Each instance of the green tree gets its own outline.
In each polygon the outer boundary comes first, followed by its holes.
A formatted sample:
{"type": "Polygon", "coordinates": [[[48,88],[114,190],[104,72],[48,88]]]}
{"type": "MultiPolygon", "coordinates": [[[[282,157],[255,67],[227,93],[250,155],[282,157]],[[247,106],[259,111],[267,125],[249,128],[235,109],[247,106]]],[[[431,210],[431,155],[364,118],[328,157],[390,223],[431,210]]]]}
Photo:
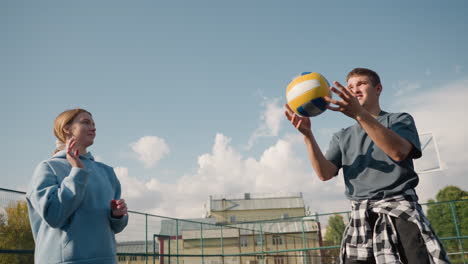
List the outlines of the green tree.
{"type": "Polygon", "coordinates": [[[328,226],[326,230],[325,236],[325,240],[330,242],[334,245],[339,245],[342,239],[343,233],[346,227],[344,223],[343,217],[340,215],[336,214],[336,215],[330,217],[328,221],[328,226]]]}
{"type": "MultiPolygon", "coordinates": [[[[429,205],[428,206],[427,216],[434,230],[439,238],[449,237],[453,237],[457,235],[454,217],[458,223],[458,228],[460,235],[464,236],[468,235],[468,201],[459,201],[459,202],[435,204],[429,205]],[[455,214],[454,216],[452,213],[452,209],[455,214]]],[[[468,198],[468,192],[465,191],[456,186],[447,186],[439,191],[436,196],[436,201],[432,200],[427,201],[430,203],[454,201],[468,198]]],[[[462,240],[461,246],[458,240],[444,240],[443,243],[447,252],[460,252],[462,248],[467,252],[468,245],[468,241],[462,240]]],[[[462,256],[458,255],[452,255],[451,258],[452,263],[462,263],[462,256]]],[[[465,253],[465,260],[468,256],[465,253]]]]}
{"type": "MultiPolygon", "coordinates": [[[[0,213],[0,249],[21,250],[34,250],[34,242],[29,221],[27,205],[23,200],[18,202],[14,203],[5,208],[5,213],[0,213]]],[[[34,258],[32,254],[0,254],[0,264],[33,263],[34,258]]]]}
{"type": "MultiPolygon", "coordinates": [[[[328,226],[326,229],[323,245],[326,246],[340,246],[344,230],[346,226],[345,226],[343,217],[337,214],[332,216],[328,220],[328,226]]],[[[335,263],[339,263],[339,248],[334,249],[328,249],[323,252],[325,257],[322,262],[329,264],[335,263]]]]}

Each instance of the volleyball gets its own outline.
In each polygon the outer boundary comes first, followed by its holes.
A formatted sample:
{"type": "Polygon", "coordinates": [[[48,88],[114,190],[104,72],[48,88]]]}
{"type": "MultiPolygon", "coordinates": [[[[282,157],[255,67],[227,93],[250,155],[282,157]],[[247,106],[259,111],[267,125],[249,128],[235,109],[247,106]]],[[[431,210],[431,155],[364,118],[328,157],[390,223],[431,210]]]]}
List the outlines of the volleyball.
{"type": "Polygon", "coordinates": [[[325,77],[318,73],[314,72],[304,72],[293,79],[287,87],[286,93],[287,103],[296,114],[309,117],[316,116],[324,112],[328,103],[322,98],[329,95],[329,84],[325,77]]]}

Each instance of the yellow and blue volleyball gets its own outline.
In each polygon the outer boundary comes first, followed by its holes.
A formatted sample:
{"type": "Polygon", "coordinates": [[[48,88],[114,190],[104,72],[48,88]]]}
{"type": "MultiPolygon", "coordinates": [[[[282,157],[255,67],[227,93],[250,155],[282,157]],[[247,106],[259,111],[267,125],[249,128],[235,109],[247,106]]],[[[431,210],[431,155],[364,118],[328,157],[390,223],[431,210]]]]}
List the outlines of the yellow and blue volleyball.
{"type": "Polygon", "coordinates": [[[292,80],[287,88],[286,93],[287,102],[291,109],[297,114],[310,117],[312,116],[316,116],[324,112],[328,103],[322,98],[329,95],[329,84],[325,77],[318,73],[312,72],[304,72],[292,80]]]}

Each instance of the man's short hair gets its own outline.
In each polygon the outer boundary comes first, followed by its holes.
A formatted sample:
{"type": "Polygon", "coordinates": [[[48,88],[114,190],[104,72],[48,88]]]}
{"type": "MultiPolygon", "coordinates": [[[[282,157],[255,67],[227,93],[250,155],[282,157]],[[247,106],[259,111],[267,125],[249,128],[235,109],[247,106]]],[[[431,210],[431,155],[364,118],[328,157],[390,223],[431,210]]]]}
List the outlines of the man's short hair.
{"type": "Polygon", "coordinates": [[[366,68],[354,68],[353,70],[348,73],[346,80],[348,81],[351,77],[356,76],[367,76],[370,80],[373,86],[375,86],[381,83],[379,75],[374,71],[366,68]]]}

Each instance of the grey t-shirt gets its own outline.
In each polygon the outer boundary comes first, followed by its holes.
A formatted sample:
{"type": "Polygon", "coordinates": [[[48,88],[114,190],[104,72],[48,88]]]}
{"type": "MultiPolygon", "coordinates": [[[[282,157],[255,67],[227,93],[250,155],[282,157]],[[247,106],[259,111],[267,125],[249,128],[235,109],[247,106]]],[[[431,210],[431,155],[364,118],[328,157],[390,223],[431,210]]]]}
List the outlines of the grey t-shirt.
{"type": "Polygon", "coordinates": [[[325,157],[335,165],[338,169],[343,168],[344,179],[346,187],[345,193],[348,198],[354,200],[367,199],[381,199],[400,194],[408,189],[412,189],[416,187],[419,180],[414,168],[412,160],[421,157],[421,149],[420,142],[413,118],[408,113],[389,113],[382,111],[376,119],[383,125],[407,140],[413,145],[413,149],[406,159],[400,162],[394,161],[375,144],[358,123],[334,134],[325,157]]]}

